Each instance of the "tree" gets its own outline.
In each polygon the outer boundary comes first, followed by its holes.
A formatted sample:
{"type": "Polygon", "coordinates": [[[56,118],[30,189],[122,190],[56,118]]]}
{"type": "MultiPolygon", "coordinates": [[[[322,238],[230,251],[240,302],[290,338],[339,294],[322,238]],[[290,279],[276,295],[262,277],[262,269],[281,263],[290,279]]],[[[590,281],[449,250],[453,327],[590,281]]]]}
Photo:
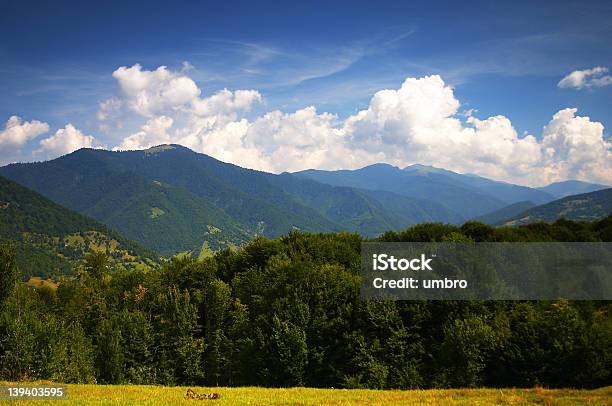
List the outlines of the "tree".
{"type": "Polygon", "coordinates": [[[440,355],[445,366],[443,371],[445,384],[455,387],[475,387],[483,383],[484,378],[483,373],[492,354],[503,345],[508,333],[507,323],[500,322],[493,325],[488,323],[486,317],[479,315],[471,315],[464,319],[457,319],[449,323],[444,329],[444,340],[442,344],[440,355]]]}
{"type": "Polygon", "coordinates": [[[36,379],[36,336],[35,327],[40,324],[39,307],[36,302],[36,295],[24,284],[19,284],[5,301],[3,307],[0,311],[0,376],[7,380],[36,379]]]}
{"type": "Polygon", "coordinates": [[[121,332],[120,328],[111,319],[104,319],[97,325],[95,340],[95,362],[98,378],[101,383],[114,384],[122,383],[124,380],[125,367],[124,360],[124,353],[121,345],[122,341],[121,332]]]}
{"type": "MultiPolygon", "coordinates": [[[[368,301],[360,299],[360,236],[355,234],[314,234],[295,232],[276,240],[258,239],[242,250],[228,251],[199,261],[185,256],[168,261],[161,272],[125,272],[109,267],[103,252],[87,256],[85,278],[62,278],[57,290],[36,288],[16,282],[15,258],[10,247],[0,246],[1,291],[3,303],[0,307],[0,380],[35,379],[82,382],[188,385],[233,385],[387,388],[490,386],[554,386],[592,387],[609,385],[612,377],[612,306],[608,302],[588,301],[529,302],[521,301],[368,301]]],[[[458,227],[440,224],[421,224],[401,232],[385,233],[381,241],[512,241],[603,240],[609,235],[612,217],[595,223],[560,222],[513,228],[490,228],[474,222],[458,227]]]]}
{"type": "Polygon", "coordinates": [[[18,279],[18,271],[15,260],[15,252],[14,247],[6,244],[0,244],[0,309],[13,290],[18,279]]]}
{"type": "Polygon", "coordinates": [[[67,383],[93,383],[95,380],[94,357],[94,350],[91,342],[78,322],[74,322],[69,324],[63,323],[60,324],[54,344],[51,349],[50,364],[50,368],[52,372],[51,378],[56,381],[67,383]]]}
{"type": "Polygon", "coordinates": [[[35,369],[33,365],[36,354],[36,339],[30,326],[23,318],[15,318],[3,323],[3,331],[0,340],[0,373],[3,378],[12,381],[26,380],[35,378],[35,369]]]}
{"type": "Polygon", "coordinates": [[[123,353],[125,374],[125,378],[128,382],[136,384],[143,384],[150,383],[154,380],[155,370],[155,362],[153,354],[155,344],[154,339],[155,334],[152,326],[144,312],[136,310],[130,311],[124,309],[115,315],[121,327],[121,346],[123,353]]]}
{"type": "Polygon", "coordinates": [[[304,385],[304,376],[308,361],[308,350],[306,342],[306,335],[302,329],[288,321],[282,320],[274,316],[269,348],[269,357],[270,367],[273,379],[273,385],[282,387],[293,386],[300,386],[304,385]]]}
{"type": "Polygon", "coordinates": [[[188,291],[180,291],[174,286],[170,286],[166,291],[159,295],[157,302],[157,313],[155,317],[155,329],[157,333],[157,349],[160,362],[158,368],[163,384],[197,384],[201,383],[204,373],[202,366],[202,356],[204,348],[204,340],[198,336],[200,332],[200,327],[197,322],[197,307],[191,301],[191,297],[188,291]]]}
{"type": "Polygon", "coordinates": [[[104,252],[98,251],[94,251],[85,256],[85,270],[89,276],[98,281],[102,280],[103,276],[105,275],[108,270],[108,258],[104,252]]]}

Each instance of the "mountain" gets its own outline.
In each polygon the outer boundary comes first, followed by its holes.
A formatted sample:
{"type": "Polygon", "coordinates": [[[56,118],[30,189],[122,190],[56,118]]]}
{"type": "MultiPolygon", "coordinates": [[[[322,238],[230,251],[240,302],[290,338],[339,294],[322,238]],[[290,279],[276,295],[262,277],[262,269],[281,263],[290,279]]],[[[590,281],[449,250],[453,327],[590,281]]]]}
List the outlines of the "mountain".
{"type": "Polygon", "coordinates": [[[175,187],[159,181],[147,179],[132,172],[118,170],[104,157],[113,155],[111,151],[81,150],[55,160],[41,163],[11,165],[0,169],[7,176],[39,192],[60,204],[92,217],[109,226],[119,230],[128,237],[164,255],[169,255],[180,251],[193,250],[199,251],[206,239],[211,248],[215,249],[247,241],[255,235],[245,230],[221,209],[181,187],[175,187]]]}
{"type": "MultiPolygon", "coordinates": [[[[421,222],[440,222],[456,224],[474,218],[490,223],[496,223],[516,216],[530,208],[529,202],[539,205],[551,202],[560,187],[579,187],[572,182],[554,185],[540,190],[422,165],[412,165],[402,169],[386,164],[376,164],[359,169],[334,171],[310,170],[294,173],[273,174],[239,167],[177,145],[163,145],[140,151],[114,151],[82,149],[51,161],[10,165],[0,168],[0,174],[38,192],[59,204],[91,217],[146,247],[164,255],[185,251],[204,254],[214,250],[241,245],[258,235],[274,238],[294,230],[317,232],[350,231],[372,238],[388,230],[403,229],[421,222]]],[[[582,184],[581,188],[601,185],[582,184]]]]}
{"type": "Polygon", "coordinates": [[[277,175],[238,167],[176,145],[164,145],[141,151],[112,152],[103,150],[84,149],[48,162],[13,164],[0,168],[0,173],[36,191],[65,206],[93,217],[99,221],[117,229],[128,237],[163,254],[187,250],[196,252],[202,248],[216,249],[241,244],[257,235],[277,237],[293,230],[314,231],[356,231],[368,236],[375,236],[389,229],[402,229],[422,221],[460,222],[463,217],[444,206],[432,201],[387,193],[383,194],[347,187],[335,187],[289,174],[277,175]]]}
{"type": "Polygon", "coordinates": [[[517,203],[523,201],[531,201],[537,204],[547,203],[555,198],[549,193],[525,186],[521,186],[501,181],[497,181],[471,174],[460,174],[452,171],[416,164],[404,168],[405,172],[415,175],[421,175],[426,174],[431,178],[435,178],[440,181],[447,180],[456,185],[461,185],[464,187],[472,188],[477,191],[497,198],[508,204],[517,203]]]}
{"type": "Polygon", "coordinates": [[[612,214],[612,188],[602,190],[588,193],[569,196],[563,198],[546,204],[531,208],[520,214],[504,222],[504,225],[511,226],[543,221],[544,222],[552,222],[560,218],[564,218],[577,221],[591,221],[600,219],[612,214]]]}
{"type": "Polygon", "coordinates": [[[524,201],[522,202],[517,202],[502,208],[486,214],[475,218],[474,220],[479,221],[486,224],[493,225],[499,224],[524,212],[531,208],[537,205],[530,201],[524,201]]]}
{"type": "Polygon", "coordinates": [[[547,186],[538,188],[538,189],[551,195],[558,199],[568,196],[582,193],[586,193],[605,189],[611,187],[600,184],[594,184],[586,182],[573,180],[559,182],[553,183],[547,186]]]}
{"type": "Polygon", "coordinates": [[[290,174],[285,173],[280,175],[268,175],[270,182],[292,196],[299,202],[307,206],[312,207],[325,216],[335,222],[343,225],[344,229],[355,231],[367,236],[375,236],[392,229],[402,229],[418,223],[441,221],[453,223],[461,222],[461,217],[445,207],[436,203],[386,192],[375,192],[363,189],[344,187],[336,187],[324,184],[308,179],[298,178],[290,174]]]}
{"type": "Polygon", "coordinates": [[[502,208],[508,205],[522,201],[532,201],[539,204],[554,200],[552,196],[545,192],[530,188],[492,180],[472,175],[464,175],[442,169],[421,165],[413,165],[402,169],[386,164],[376,164],[355,170],[340,170],[336,171],[308,170],[294,173],[295,175],[336,186],[343,186],[361,188],[376,191],[384,191],[437,203],[460,216],[464,221],[502,208]]]}
{"type": "Polygon", "coordinates": [[[126,236],[139,242],[164,255],[171,255],[178,251],[190,251],[197,252],[206,247],[216,249],[244,243],[253,238],[255,234],[245,229],[227,214],[204,199],[194,195],[183,188],[179,188],[154,180],[149,180],[127,173],[121,173],[111,176],[103,177],[97,182],[89,182],[80,190],[84,191],[86,186],[93,186],[92,190],[103,192],[90,194],[96,198],[82,211],[87,214],[122,232],[126,236]]]}
{"type": "Polygon", "coordinates": [[[145,269],[157,266],[158,260],[156,255],[94,220],[61,206],[38,194],[12,181],[0,176],[0,241],[13,243],[16,247],[18,264],[22,274],[46,276],[67,274],[72,271],[73,266],[79,263],[88,252],[104,250],[109,256],[111,263],[118,269],[136,268],[145,269]]]}

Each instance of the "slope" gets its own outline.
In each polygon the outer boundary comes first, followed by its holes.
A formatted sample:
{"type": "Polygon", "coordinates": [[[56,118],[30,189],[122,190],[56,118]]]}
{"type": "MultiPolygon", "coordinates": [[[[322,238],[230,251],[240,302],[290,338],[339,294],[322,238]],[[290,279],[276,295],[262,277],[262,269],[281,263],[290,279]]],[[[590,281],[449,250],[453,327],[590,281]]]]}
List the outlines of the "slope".
{"type": "Polygon", "coordinates": [[[512,218],[505,221],[504,225],[512,226],[542,221],[545,222],[552,222],[560,218],[578,221],[591,221],[600,219],[605,217],[612,213],[612,188],[602,190],[583,194],[568,196],[550,203],[532,208],[512,218]]]}
{"type": "MultiPolygon", "coordinates": [[[[455,174],[451,172],[428,167],[418,166],[402,169],[386,164],[377,164],[354,170],[326,171],[316,170],[309,170],[295,173],[295,175],[331,185],[355,187],[371,190],[381,190],[409,197],[437,203],[460,215],[462,219],[468,219],[502,208],[508,204],[523,200],[532,194],[529,188],[479,179],[466,175],[455,174]],[[487,184],[491,190],[477,185],[478,183],[487,184]],[[512,191],[521,191],[516,193],[512,198],[512,191]]],[[[535,191],[535,200],[547,200],[543,192],[535,191]]]]}
{"type": "Polygon", "coordinates": [[[34,192],[12,181],[0,176],[0,241],[13,243],[16,247],[18,264],[23,275],[55,276],[71,273],[75,265],[79,264],[88,252],[103,251],[109,255],[112,264],[120,269],[135,268],[146,269],[157,266],[159,260],[156,255],[92,219],[65,208],[34,192]]]}
{"type": "Polygon", "coordinates": [[[530,201],[525,201],[512,204],[495,211],[486,214],[475,218],[474,220],[479,221],[483,223],[491,225],[495,225],[501,223],[522,213],[531,208],[537,205],[530,201]]]}
{"type": "Polygon", "coordinates": [[[248,241],[254,235],[244,229],[220,209],[183,189],[143,178],[133,173],[115,170],[110,163],[98,157],[98,151],[83,150],[49,162],[11,165],[0,169],[3,173],[17,181],[43,194],[56,202],[90,216],[105,224],[118,230],[128,237],[164,255],[168,255],[187,250],[198,252],[206,240],[212,248],[219,248],[248,241]]]}

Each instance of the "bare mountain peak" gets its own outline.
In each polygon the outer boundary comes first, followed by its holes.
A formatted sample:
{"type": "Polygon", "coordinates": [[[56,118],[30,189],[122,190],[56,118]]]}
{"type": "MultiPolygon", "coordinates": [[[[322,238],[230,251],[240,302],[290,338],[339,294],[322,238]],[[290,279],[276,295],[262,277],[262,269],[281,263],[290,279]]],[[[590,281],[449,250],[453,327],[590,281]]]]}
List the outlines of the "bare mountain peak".
{"type": "Polygon", "coordinates": [[[144,150],[145,154],[158,153],[170,150],[176,149],[176,146],[171,144],[163,144],[161,145],[155,146],[144,150]]]}

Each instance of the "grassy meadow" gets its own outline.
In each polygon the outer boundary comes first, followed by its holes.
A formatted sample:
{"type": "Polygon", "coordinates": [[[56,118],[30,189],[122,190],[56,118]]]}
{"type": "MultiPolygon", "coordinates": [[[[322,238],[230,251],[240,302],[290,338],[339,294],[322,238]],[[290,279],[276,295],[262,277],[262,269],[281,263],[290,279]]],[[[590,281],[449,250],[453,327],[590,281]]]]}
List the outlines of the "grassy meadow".
{"type": "MultiPolygon", "coordinates": [[[[342,405],[358,404],[379,405],[421,405],[425,404],[452,405],[584,405],[609,405],[612,401],[612,386],[593,390],[555,389],[534,388],[530,389],[487,389],[399,390],[323,389],[301,388],[273,389],[253,387],[225,388],[213,388],[191,387],[197,394],[214,392],[220,395],[219,400],[186,400],[185,395],[188,387],[143,386],[133,385],[68,385],[68,404],[145,404],[154,405],[206,403],[221,405],[342,405]]],[[[40,405],[57,404],[57,401],[11,401],[10,405],[33,404],[40,405]]]]}

